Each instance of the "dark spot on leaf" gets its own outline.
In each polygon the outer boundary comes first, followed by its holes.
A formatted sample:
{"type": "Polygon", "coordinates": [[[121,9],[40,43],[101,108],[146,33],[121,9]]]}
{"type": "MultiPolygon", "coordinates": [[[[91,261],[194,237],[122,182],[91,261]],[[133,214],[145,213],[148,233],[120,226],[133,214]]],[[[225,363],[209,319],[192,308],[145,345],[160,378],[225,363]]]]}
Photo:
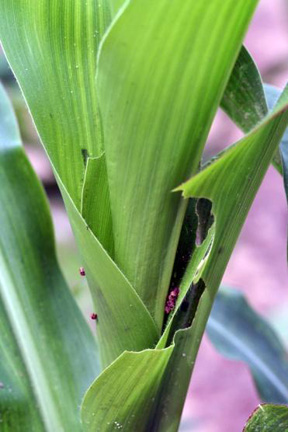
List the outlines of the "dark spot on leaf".
{"type": "Polygon", "coordinates": [[[82,147],[81,152],[84,164],[84,166],[86,166],[88,157],[89,157],[89,153],[88,153],[87,149],[83,148],[82,147]]]}

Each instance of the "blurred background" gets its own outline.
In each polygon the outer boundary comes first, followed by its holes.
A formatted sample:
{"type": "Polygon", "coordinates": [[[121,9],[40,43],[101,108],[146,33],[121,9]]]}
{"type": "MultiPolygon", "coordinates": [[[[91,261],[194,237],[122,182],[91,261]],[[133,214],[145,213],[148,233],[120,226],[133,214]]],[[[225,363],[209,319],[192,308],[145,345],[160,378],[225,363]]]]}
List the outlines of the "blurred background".
{"type": "MultiPolygon", "coordinates": [[[[284,345],[288,346],[288,284],[286,251],[287,225],[287,205],[282,180],[279,174],[271,167],[267,174],[256,198],[223,279],[223,285],[236,288],[244,292],[253,308],[265,316],[281,337],[284,345]]],[[[227,360],[217,353],[208,339],[204,337],[199,354],[184,411],[181,428],[181,432],[234,432],[242,430],[246,420],[260,401],[257,394],[248,369],[243,363],[227,360]]],[[[46,156],[41,146],[22,97],[1,51],[0,52],[0,78],[8,90],[17,114],[21,129],[22,137],[29,157],[45,188],[51,204],[56,235],[58,256],[62,269],[71,289],[87,321],[92,310],[90,297],[85,281],[79,275],[80,262],[68,220],[46,156]]],[[[246,38],[246,45],[257,63],[264,81],[284,88],[288,78],[288,0],[260,0],[260,4],[253,20],[246,38]]],[[[206,157],[211,156],[241,137],[241,133],[220,110],[213,125],[207,144],[206,157]]]]}

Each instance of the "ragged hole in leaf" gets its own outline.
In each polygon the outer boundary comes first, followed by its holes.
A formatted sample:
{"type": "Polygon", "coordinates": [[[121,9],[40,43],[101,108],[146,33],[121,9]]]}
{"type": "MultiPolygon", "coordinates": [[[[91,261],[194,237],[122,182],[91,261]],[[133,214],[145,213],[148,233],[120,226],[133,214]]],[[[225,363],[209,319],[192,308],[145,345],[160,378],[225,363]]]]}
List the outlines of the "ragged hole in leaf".
{"type": "MultiPolygon", "coordinates": [[[[209,235],[210,241],[207,237],[210,229],[214,224],[215,219],[212,210],[212,203],[209,199],[203,198],[196,199],[190,198],[182,229],[175,259],[174,266],[165,305],[165,312],[163,332],[173,311],[177,307],[176,303],[179,293],[181,296],[182,283],[185,278],[185,272],[190,270],[188,284],[191,279],[191,285],[188,292],[190,292],[192,285],[202,295],[204,282],[199,280],[203,267],[209,256],[213,243],[213,236],[209,235]],[[198,245],[197,242],[197,234],[198,236],[198,245]],[[176,296],[173,294],[177,292],[176,296]]],[[[192,322],[198,303],[196,295],[196,303],[192,305],[187,309],[190,311],[185,319],[191,314],[191,322],[192,322]]],[[[177,311],[173,320],[174,324],[170,334],[179,329],[178,324],[177,311]]],[[[187,294],[181,306],[185,308],[187,294]]],[[[185,296],[186,288],[181,297],[185,296]]]]}
{"type": "Polygon", "coordinates": [[[196,212],[196,207],[197,199],[189,199],[188,205],[181,232],[175,259],[174,264],[172,275],[169,288],[169,292],[179,285],[195,248],[196,236],[196,232],[198,224],[198,218],[196,212]]]}
{"type": "Polygon", "coordinates": [[[203,198],[201,198],[197,200],[196,208],[196,212],[198,217],[198,225],[196,233],[196,245],[199,246],[201,245],[207,236],[209,230],[213,224],[214,222],[214,216],[212,212],[212,203],[209,199],[203,198]]]}
{"type": "Polygon", "coordinates": [[[171,292],[174,288],[179,286],[192,256],[196,246],[200,246],[207,236],[209,230],[214,222],[214,216],[212,212],[212,203],[209,199],[203,198],[198,199],[192,198],[189,201],[181,232],[177,250],[171,279],[169,287],[169,292],[171,292]]]}
{"type": "Polygon", "coordinates": [[[175,332],[180,329],[184,329],[190,327],[192,323],[196,313],[200,299],[206,287],[205,283],[202,278],[196,284],[192,283],[189,288],[180,306],[177,311],[173,320],[167,341],[167,346],[169,346],[172,342],[175,332]]]}

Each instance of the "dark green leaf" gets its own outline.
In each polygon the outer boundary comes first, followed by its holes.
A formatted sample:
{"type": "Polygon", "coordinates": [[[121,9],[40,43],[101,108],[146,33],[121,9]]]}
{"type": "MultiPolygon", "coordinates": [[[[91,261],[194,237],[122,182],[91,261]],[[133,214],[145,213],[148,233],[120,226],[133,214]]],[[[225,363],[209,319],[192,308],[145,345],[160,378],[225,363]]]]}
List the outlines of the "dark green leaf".
{"type": "Polygon", "coordinates": [[[20,145],[20,140],[13,113],[2,87],[0,87],[0,200],[1,207],[0,218],[0,308],[1,315],[0,370],[0,406],[1,418],[0,429],[21,432],[40,431],[81,430],[78,408],[85,389],[98,374],[100,369],[94,340],[90,331],[72,297],[60,271],[56,259],[52,223],[46,198],[42,188],[20,145]]]}
{"type": "Polygon", "coordinates": [[[246,48],[242,47],[238,58],[236,62],[223,96],[221,103],[221,107],[238,126],[246,133],[255,127],[265,116],[268,112],[261,76],[252,58],[246,48]]]}
{"type": "Polygon", "coordinates": [[[277,335],[267,322],[250,307],[244,297],[239,291],[228,290],[221,290],[216,297],[215,301],[207,326],[208,335],[219,352],[231,359],[244,361],[249,367],[256,383],[259,394],[264,402],[279,403],[288,403],[288,366],[287,355],[277,335]]]}
{"type": "Polygon", "coordinates": [[[243,431],[244,432],[288,432],[288,406],[272,405],[260,405],[257,409],[252,415],[249,419],[243,431]]]}

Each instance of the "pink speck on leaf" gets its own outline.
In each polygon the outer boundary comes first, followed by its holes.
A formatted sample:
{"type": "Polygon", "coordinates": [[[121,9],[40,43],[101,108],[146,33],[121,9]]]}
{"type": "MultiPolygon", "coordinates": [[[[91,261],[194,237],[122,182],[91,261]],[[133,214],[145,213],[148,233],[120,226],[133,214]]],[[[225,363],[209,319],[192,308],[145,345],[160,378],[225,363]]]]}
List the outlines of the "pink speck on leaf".
{"type": "Polygon", "coordinates": [[[85,276],[86,275],[85,271],[86,270],[82,267],[79,268],[79,273],[81,276],[85,276]]]}

